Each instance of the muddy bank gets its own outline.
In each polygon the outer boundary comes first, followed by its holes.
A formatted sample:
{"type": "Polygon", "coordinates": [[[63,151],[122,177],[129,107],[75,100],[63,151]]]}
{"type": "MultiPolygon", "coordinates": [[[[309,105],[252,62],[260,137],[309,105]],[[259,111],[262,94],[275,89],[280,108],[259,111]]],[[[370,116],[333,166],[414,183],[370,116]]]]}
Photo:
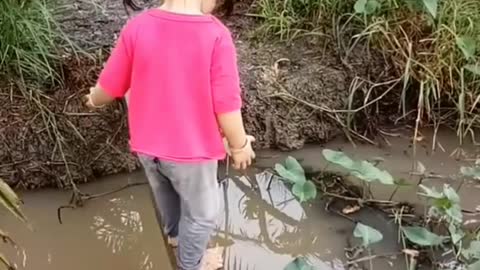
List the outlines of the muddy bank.
{"type": "MultiPolygon", "coordinates": [[[[128,150],[125,108],[119,103],[97,113],[87,112],[79,99],[95,81],[102,64],[122,25],[128,17],[119,0],[98,1],[84,0],[70,3],[57,12],[58,17],[63,29],[89,56],[69,57],[62,66],[66,85],[36,89],[20,89],[15,85],[0,88],[0,102],[5,105],[0,109],[0,144],[5,146],[0,151],[0,176],[14,186],[31,189],[46,186],[69,186],[72,179],[76,183],[91,180],[95,177],[135,170],[139,165],[128,150]]],[[[244,113],[247,130],[258,138],[257,148],[277,148],[283,150],[299,149],[307,143],[322,143],[330,140],[343,132],[340,123],[345,119],[344,115],[333,113],[329,110],[345,109],[352,80],[358,76],[367,78],[371,76],[379,80],[385,80],[387,66],[374,61],[359,48],[348,60],[348,64],[334,48],[331,38],[306,37],[289,43],[259,41],[251,38],[251,32],[256,28],[256,22],[245,15],[249,5],[240,2],[234,15],[224,21],[232,30],[237,42],[245,105],[244,113]]]]}

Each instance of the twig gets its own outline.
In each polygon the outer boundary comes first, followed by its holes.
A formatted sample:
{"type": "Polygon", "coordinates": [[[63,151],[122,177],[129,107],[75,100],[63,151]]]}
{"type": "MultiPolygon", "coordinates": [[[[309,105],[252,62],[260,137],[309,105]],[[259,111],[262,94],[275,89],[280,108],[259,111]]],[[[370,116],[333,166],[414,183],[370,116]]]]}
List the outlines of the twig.
{"type": "Polygon", "coordinates": [[[344,266],[348,266],[352,265],[366,261],[370,261],[379,258],[386,258],[399,255],[403,253],[401,252],[398,252],[394,253],[383,254],[369,255],[352,261],[348,261],[348,262],[344,264],[344,266]]]}
{"type": "Polygon", "coordinates": [[[57,208],[57,217],[60,224],[63,224],[62,217],[62,210],[65,209],[75,209],[83,205],[85,201],[97,199],[101,197],[107,196],[124,190],[131,187],[143,185],[148,184],[145,182],[140,182],[136,183],[129,183],[119,188],[109,191],[102,193],[90,195],[81,193],[78,189],[73,191],[72,192],[72,197],[71,197],[69,205],[64,205],[57,208]]]}

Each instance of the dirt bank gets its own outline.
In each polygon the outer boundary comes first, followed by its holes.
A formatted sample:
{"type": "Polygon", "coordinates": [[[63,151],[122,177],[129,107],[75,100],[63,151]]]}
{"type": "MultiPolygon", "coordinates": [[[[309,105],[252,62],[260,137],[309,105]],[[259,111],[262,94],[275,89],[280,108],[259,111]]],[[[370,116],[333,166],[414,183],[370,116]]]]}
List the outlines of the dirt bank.
{"type": "MultiPolygon", "coordinates": [[[[98,176],[133,170],[139,166],[134,157],[129,155],[125,111],[122,104],[116,104],[98,113],[87,112],[79,99],[95,81],[102,62],[124,21],[128,18],[119,0],[83,0],[77,1],[60,11],[59,20],[64,30],[79,46],[93,55],[95,60],[83,56],[78,59],[71,58],[64,63],[63,71],[66,79],[65,86],[21,91],[15,84],[10,87],[3,87],[0,93],[0,102],[4,104],[0,110],[0,144],[4,145],[0,151],[0,176],[17,187],[34,188],[51,185],[68,186],[71,178],[76,182],[88,181],[98,176]]],[[[337,121],[343,120],[344,116],[331,113],[327,110],[345,109],[352,80],[358,76],[369,78],[374,73],[381,77],[383,67],[362,51],[352,53],[347,66],[328,38],[306,37],[287,44],[256,41],[249,37],[256,21],[244,15],[248,5],[240,4],[232,17],[225,22],[232,29],[237,42],[245,103],[244,114],[248,131],[259,139],[258,148],[278,148],[284,150],[299,149],[306,143],[324,143],[343,132],[337,121]]]]}

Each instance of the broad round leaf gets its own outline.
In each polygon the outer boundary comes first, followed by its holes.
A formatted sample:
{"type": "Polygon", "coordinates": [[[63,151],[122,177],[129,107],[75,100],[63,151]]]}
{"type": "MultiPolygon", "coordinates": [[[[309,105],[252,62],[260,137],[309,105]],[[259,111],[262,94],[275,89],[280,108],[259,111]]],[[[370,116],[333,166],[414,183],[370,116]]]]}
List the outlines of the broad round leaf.
{"type": "Polygon", "coordinates": [[[443,242],[446,238],[433,233],[426,229],[422,227],[403,227],[402,230],[406,238],[411,242],[421,246],[436,246],[442,244],[443,242]]]}
{"type": "Polygon", "coordinates": [[[395,183],[392,175],[386,171],[382,170],[375,166],[371,163],[366,161],[355,162],[355,169],[351,173],[355,176],[362,180],[369,182],[378,181],[383,184],[390,185],[394,185],[395,183]]]}
{"type": "Polygon", "coordinates": [[[365,13],[366,10],[367,0],[357,0],[354,6],[355,12],[358,13],[362,14],[365,13]]]}
{"type": "Polygon", "coordinates": [[[292,193],[301,201],[299,202],[305,202],[309,200],[314,199],[317,195],[317,191],[316,187],[313,182],[309,181],[304,181],[306,182],[301,182],[295,183],[292,189],[292,193]]]}
{"type": "Polygon", "coordinates": [[[365,225],[361,223],[357,223],[357,224],[354,230],[354,236],[362,239],[362,244],[364,247],[368,247],[372,244],[379,242],[383,239],[383,237],[382,233],[375,229],[369,226],[365,225]]]}
{"type": "Polygon", "coordinates": [[[313,266],[312,266],[303,258],[297,258],[294,260],[285,267],[284,270],[314,270],[313,266]]]}
{"type": "Polygon", "coordinates": [[[344,153],[343,152],[335,151],[328,149],[323,149],[322,154],[327,161],[334,164],[341,166],[346,169],[350,170],[354,169],[354,161],[344,153]]]}
{"type": "Polygon", "coordinates": [[[285,179],[293,183],[305,182],[306,180],[305,172],[300,164],[296,159],[292,157],[288,157],[285,162],[285,166],[284,166],[280,164],[276,164],[275,169],[278,174],[285,179]]]}
{"type": "Polygon", "coordinates": [[[365,7],[365,14],[369,15],[374,13],[379,9],[381,5],[380,4],[377,0],[368,0],[365,7]]]}

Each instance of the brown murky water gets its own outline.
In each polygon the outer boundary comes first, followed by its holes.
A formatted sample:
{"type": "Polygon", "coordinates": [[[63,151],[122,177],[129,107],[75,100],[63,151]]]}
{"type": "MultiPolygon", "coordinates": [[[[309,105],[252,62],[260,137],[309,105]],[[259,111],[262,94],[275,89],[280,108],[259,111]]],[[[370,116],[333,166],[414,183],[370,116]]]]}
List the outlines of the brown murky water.
{"type": "MultiPolygon", "coordinates": [[[[146,186],[137,186],[87,203],[85,207],[73,210],[65,210],[63,216],[64,224],[60,225],[57,220],[57,207],[67,201],[70,194],[60,191],[46,190],[22,194],[25,202],[25,211],[35,230],[31,232],[21,224],[1,213],[2,219],[0,223],[3,229],[11,233],[22,248],[12,249],[4,245],[0,246],[16,263],[19,269],[32,270],[80,269],[101,270],[107,269],[126,270],[137,270],[171,269],[163,240],[156,222],[148,191],[146,186]]],[[[259,170],[246,177],[233,177],[223,186],[222,193],[225,203],[225,210],[214,239],[220,246],[225,246],[225,270],[269,269],[280,270],[294,258],[298,256],[306,257],[319,270],[344,270],[345,250],[353,240],[351,235],[354,225],[347,220],[324,211],[322,202],[303,205],[298,203],[283,183],[269,174],[259,170]]],[[[393,146],[382,148],[359,146],[355,148],[342,141],[336,141],[326,146],[332,149],[342,149],[358,158],[382,157],[386,160],[382,166],[388,169],[397,176],[408,178],[412,166],[411,157],[412,150],[407,139],[397,138],[391,141],[393,146]]],[[[445,152],[439,150],[432,154],[427,140],[421,143],[416,157],[423,162],[429,171],[445,175],[457,173],[462,162],[455,161],[449,154],[457,147],[452,133],[439,137],[445,152]]],[[[356,214],[355,218],[382,231],[385,239],[379,244],[374,246],[374,253],[388,254],[398,251],[397,231],[385,217],[371,210],[363,210],[356,214]]],[[[145,181],[142,172],[125,176],[116,176],[81,187],[83,191],[89,193],[98,193],[110,190],[130,182],[145,181]]],[[[291,154],[303,161],[305,166],[322,169],[325,164],[321,156],[322,147],[312,147],[291,154]]],[[[478,183],[470,182],[465,184],[461,192],[465,207],[474,209],[479,202],[476,198],[480,193],[478,183]]],[[[405,269],[403,258],[390,258],[375,261],[375,269],[405,269]]],[[[286,156],[275,153],[262,153],[258,162],[260,166],[270,166],[286,156]]],[[[419,201],[412,188],[403,188],[396,197],[400,200],[419,201]]],[[[375,187],[375,195],[387,198],[391,191],[382,187],[375,187]]],[[[428,179],[426,185],[440,185],[446,180],[428,179]]],[[[468,151],[475,155],[475,148],[468,151]]]]}

